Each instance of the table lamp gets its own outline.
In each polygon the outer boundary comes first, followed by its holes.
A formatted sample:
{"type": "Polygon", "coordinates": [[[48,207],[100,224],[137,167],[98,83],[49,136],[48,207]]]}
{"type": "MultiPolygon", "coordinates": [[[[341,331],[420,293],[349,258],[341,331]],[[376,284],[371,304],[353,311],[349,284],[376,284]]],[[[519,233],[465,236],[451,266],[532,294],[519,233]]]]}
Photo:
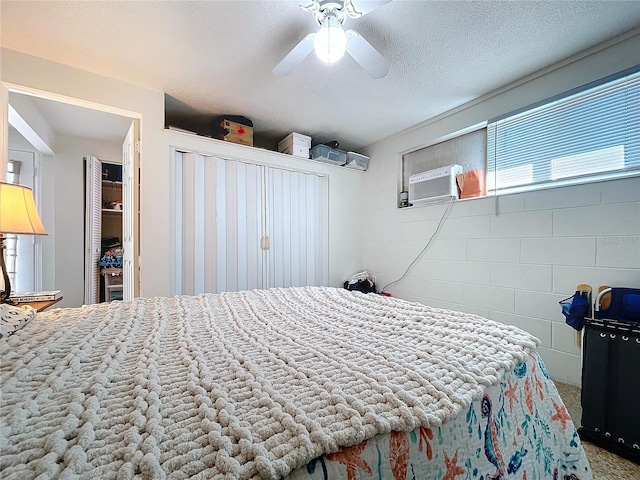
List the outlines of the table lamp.
{"type": "Polygon", "coordinates": [[[46,235],[47,233],[38,214],[31,188],[25,186],[0,182],[0,264],[2,271],[3,284],[0,290],[0,303],[10,303],[11,286],[4,259],[5,241],[4,234],[46,235]]]}

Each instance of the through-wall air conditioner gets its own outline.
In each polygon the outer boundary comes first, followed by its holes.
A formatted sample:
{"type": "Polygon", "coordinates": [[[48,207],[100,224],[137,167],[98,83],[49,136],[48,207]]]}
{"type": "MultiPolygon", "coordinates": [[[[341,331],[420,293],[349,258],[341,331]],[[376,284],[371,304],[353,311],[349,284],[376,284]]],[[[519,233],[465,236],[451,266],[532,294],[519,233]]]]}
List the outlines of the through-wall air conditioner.
{"type": "Polygon", "coordinates": [[[458,191],[456,181],[456,174],[463,173],[463,168],[459,165],[455,164],[427,171],[409,176],[409,203],[412,205],[418,205],[444,199],[458,198],[458,191]]]}

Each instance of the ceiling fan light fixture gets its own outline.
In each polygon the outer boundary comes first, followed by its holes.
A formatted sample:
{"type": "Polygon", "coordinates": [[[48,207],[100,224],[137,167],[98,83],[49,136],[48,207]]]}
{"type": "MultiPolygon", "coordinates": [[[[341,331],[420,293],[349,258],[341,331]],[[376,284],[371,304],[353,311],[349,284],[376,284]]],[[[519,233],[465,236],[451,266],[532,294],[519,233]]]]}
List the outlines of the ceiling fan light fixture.
{"type": "Polygon", "coordinates": [[[335,63],[343,57],[346,49],[347,38],[341,24],[334,13],[329,13],[324,20],[321,27],[314,40],[314,49],[317,56],[320,60],[326,63],[335,63]]]}

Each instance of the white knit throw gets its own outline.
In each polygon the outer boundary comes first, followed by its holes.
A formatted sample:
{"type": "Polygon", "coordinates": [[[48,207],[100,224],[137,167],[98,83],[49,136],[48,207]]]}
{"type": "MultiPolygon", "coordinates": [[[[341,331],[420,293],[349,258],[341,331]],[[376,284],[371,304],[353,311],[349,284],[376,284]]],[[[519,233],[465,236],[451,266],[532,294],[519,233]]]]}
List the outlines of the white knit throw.
{"type": "Polygon", "coordinates": [[[428,307],[392,298],[324,287],[304,287],[232,293],[145,299],[45,312],[2,344],[0,477],[5,478],[169,479],[194,478],[280,478],[318,456],[390,431],[410,431],[421,425],[435,427],[453,418],[539,343],[528,333],[478,316],[428,307]]]}

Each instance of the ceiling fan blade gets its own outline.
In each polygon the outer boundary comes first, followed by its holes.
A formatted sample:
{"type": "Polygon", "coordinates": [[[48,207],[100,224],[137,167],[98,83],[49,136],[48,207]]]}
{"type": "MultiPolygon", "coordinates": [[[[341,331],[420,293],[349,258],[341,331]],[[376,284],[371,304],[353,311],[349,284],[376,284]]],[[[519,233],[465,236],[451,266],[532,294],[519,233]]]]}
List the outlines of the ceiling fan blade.
{"type": "Polygon", "coordinates": [[[275,76],[285,76],[290,74],[306,57],[314,48],[314,39],[317,33],[311,33],[304,37],[273,69],[272,72],[275,76]]]}
{"type": "Polygon", "coordinates": [[[304,2],[300,3],[300,7],[309,12],[314,14],[320,11],[320,5],[318,1],[319,0],[304,0],[302,1],[304,2]]]}
{"type": "Polygon", "coordinates": [[[353,18],[357,18],[362,16],[386,4],[391,2],[393,0],[344,0],[344,8],[349,16],[353,18]]]}
{"type": "Polygon", "coordinates": [[[389,70],[390,66],[386,60],[370,43],[354,30],[347,30],[347,41],[346,50],[351,56],[372,78],[377,79],[386,76],[389,70]]]}

